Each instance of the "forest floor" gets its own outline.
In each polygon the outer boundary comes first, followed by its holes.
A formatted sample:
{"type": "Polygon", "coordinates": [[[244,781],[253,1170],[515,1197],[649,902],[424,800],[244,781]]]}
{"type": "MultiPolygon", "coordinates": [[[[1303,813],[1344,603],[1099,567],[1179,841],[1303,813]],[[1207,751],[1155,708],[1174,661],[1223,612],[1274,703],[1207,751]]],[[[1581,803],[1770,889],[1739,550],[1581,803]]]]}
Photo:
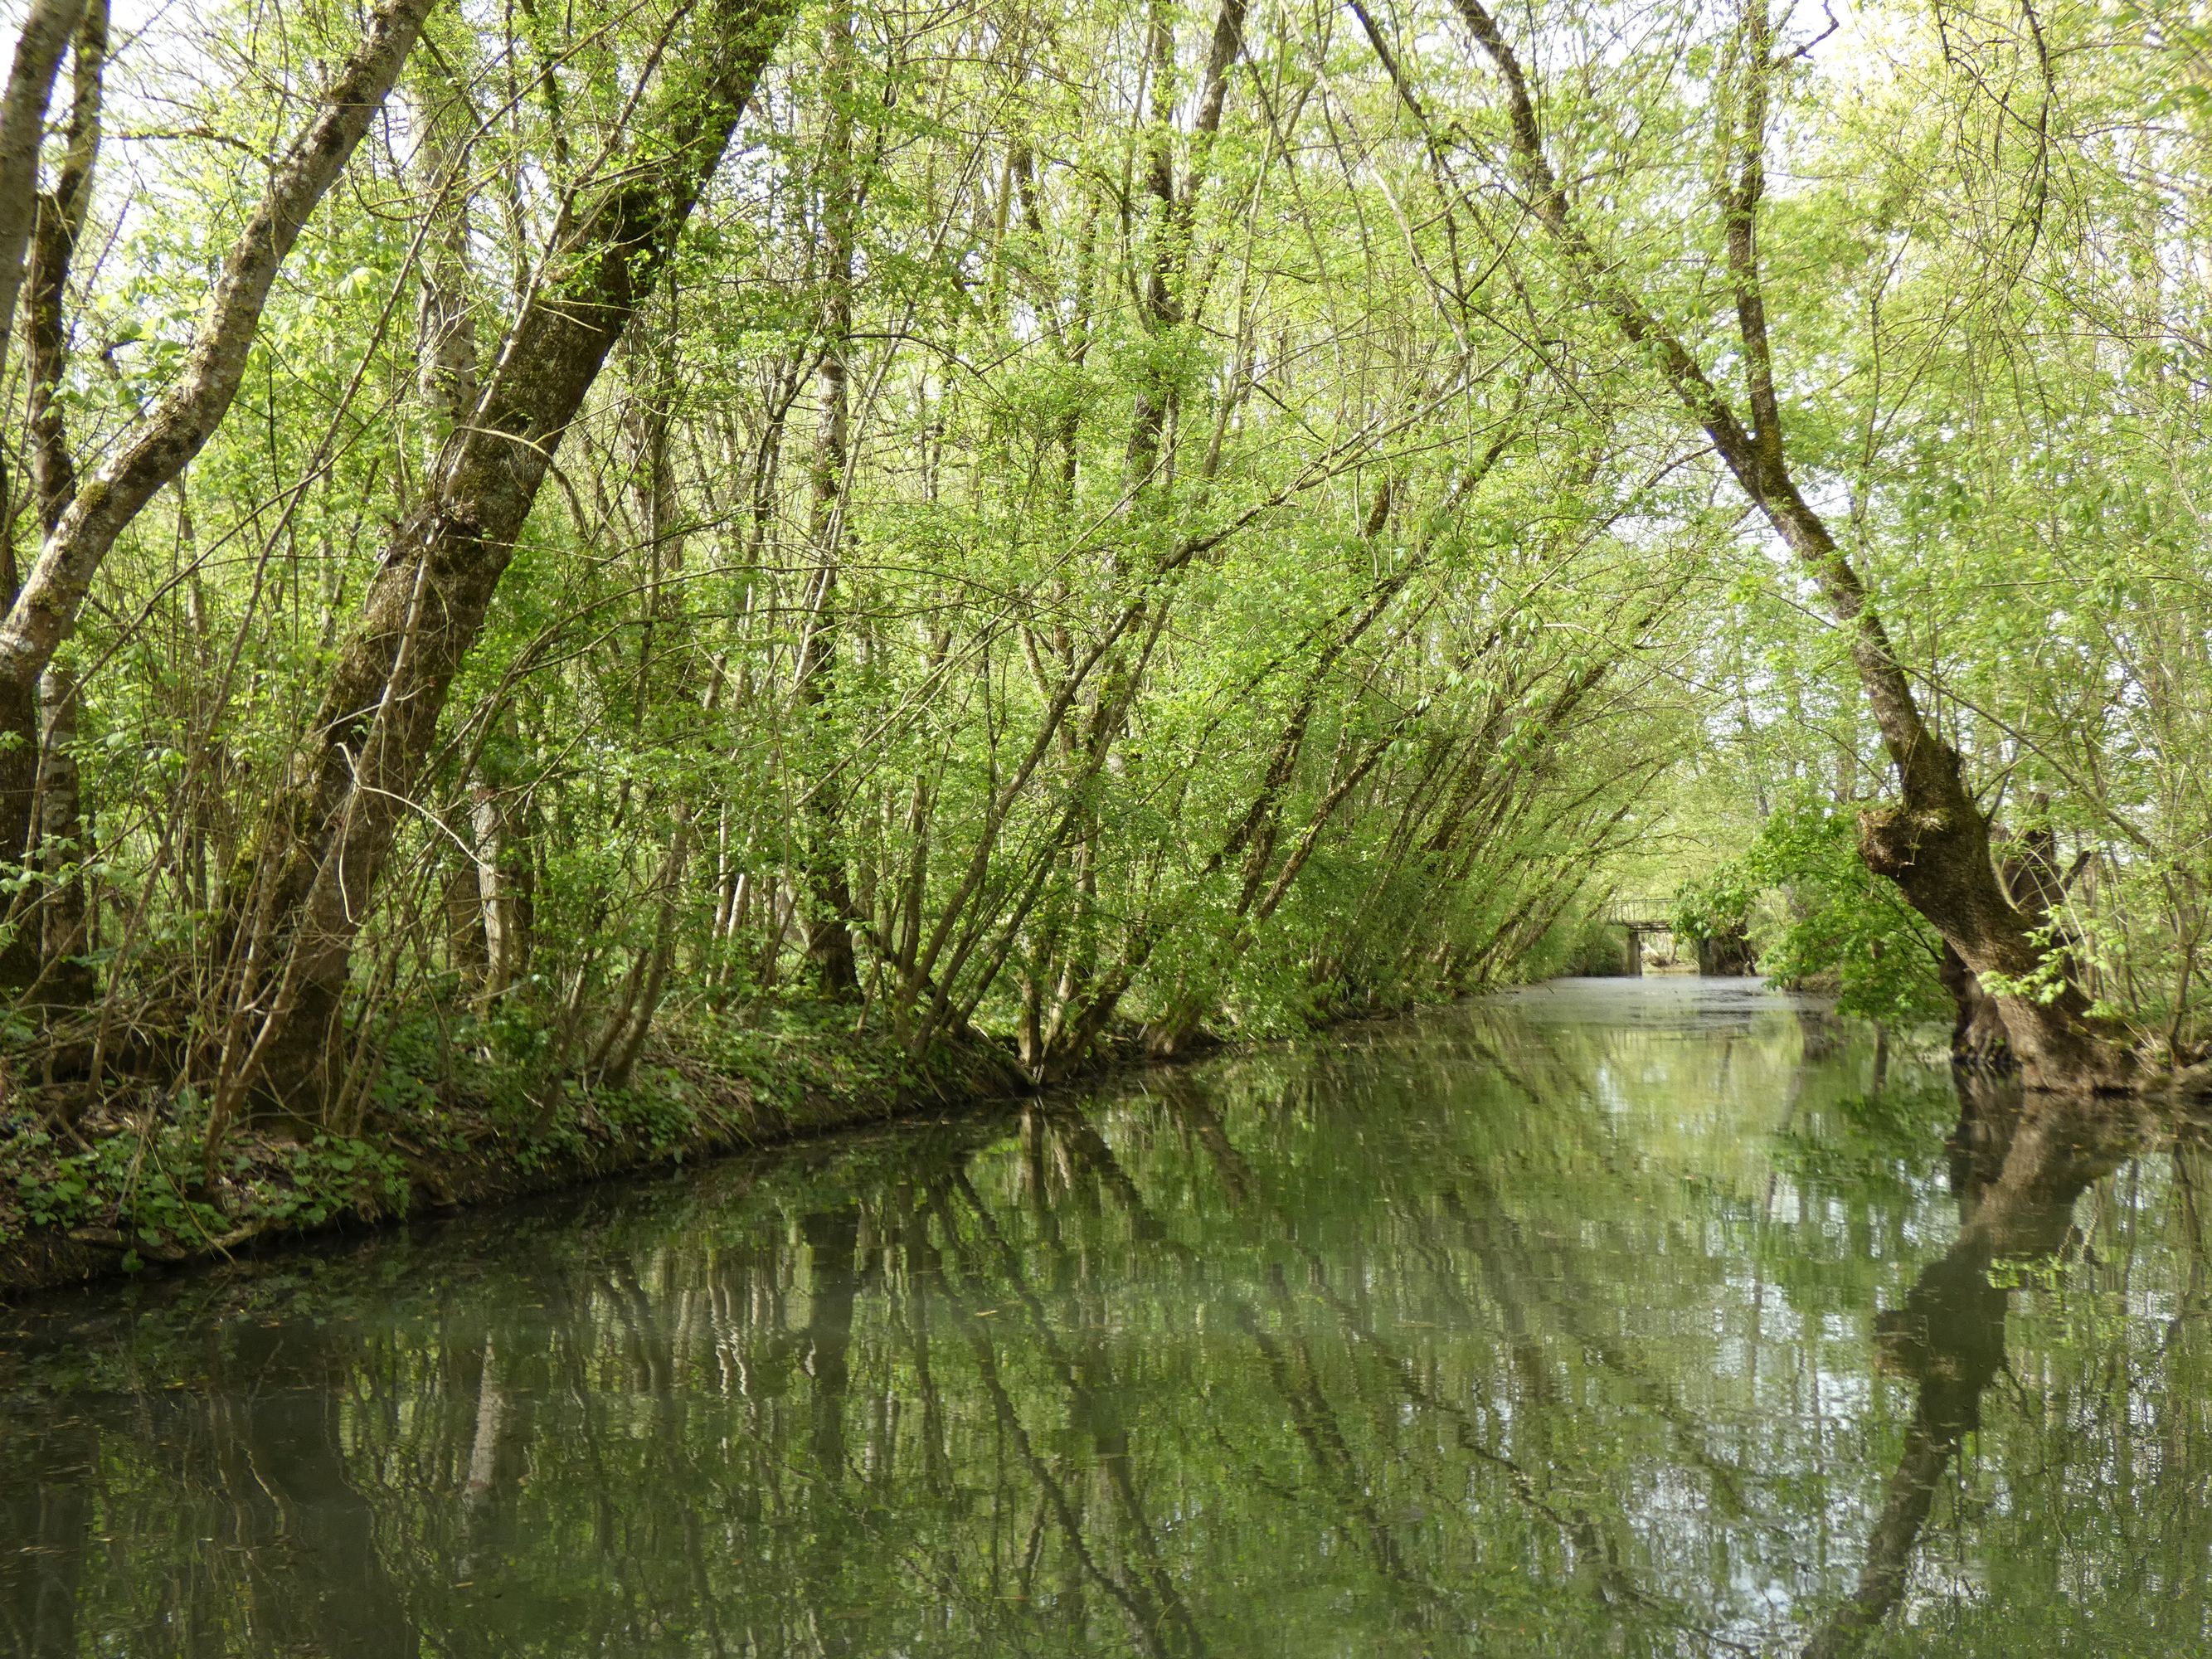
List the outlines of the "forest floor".
{"type": "Polygon", "coordinates": [[[784,1008],[770,1023],[697,1034],[649,1054],[627,1088],[589,1087],[574,1081],[525,1083],[528,1070],[484,1060],[433,1079],[393,1066],[352,1135],[264,1122],[227,1138],[211,1183],[205,1179],[204,1109],[126,1095],[58,1112],[33,1089],[0,1097],[0,1297],[152,1269],[217,1261],[283,1242],[503,1200],[618,1174],[760,1147],[836,1130],[1017,1097],[1028,1091],[1009,1054],[985,1042],[949,1046],[917,1063],[884,1033],[851,1031],[849,1009],[784,1008]]]}

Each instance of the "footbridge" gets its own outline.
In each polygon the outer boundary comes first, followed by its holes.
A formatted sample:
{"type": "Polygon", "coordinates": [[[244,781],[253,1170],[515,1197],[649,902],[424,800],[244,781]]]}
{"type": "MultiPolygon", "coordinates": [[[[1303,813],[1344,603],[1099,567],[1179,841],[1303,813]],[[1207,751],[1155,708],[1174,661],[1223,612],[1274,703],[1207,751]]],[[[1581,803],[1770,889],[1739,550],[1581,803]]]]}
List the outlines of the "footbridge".
{"type": "Polygon", "coordinates": [[[1632,976],[1642,974],[1648,955],[1656,966],[1670,964],[1676,959],[1677,947],[1674,926],[1664,904],[1643,896],[1616,896],[1608,904],[1605,918],[1608,925],[1620,927],[1626,933],[1625,960],[1626,972],[1632,976]]]}

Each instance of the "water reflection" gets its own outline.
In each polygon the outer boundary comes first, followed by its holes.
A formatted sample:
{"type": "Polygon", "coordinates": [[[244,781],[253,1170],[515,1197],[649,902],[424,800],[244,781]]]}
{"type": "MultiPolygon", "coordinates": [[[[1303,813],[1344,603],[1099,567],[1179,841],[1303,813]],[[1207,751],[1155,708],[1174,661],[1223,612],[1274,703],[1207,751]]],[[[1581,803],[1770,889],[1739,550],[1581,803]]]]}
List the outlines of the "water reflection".
{"type": "Polygon", "coordinates": [[[2166,1126],[1972,1097],[1860,1030],[1736,982],[1546,988],[1408,1026],[1154,1077],[1134,1088],[427,1229],[347,1251],[0,1316],[0,1650],[33,1654],[1649,1654],[2016,1651],[2022,1635],[2118,1654],[2193,1651],[2206,1633],[2206,1280],[2194,1142],[2166,1126]]]}
{"type": "Polygon", "coordinates": [[[1890,1477],[1855,1589],[1829,1616],[1804,1650],[1806,1659],[1837,1659],[1858,1652],[1899,1601],[1941,1484],[1966,1436],[1979,1426],[1983,1398],[2004,1366],[2011,1277],[2055,1261],[2075,1232],[2073,1215],[2081,1194],[2146,1143],[2149,1125],[2130,1107],[2039,1097],[2024,1101],[2016,1091],[1961,1078],[1961,1117],[1948,1143],[1950,1179],[1960,1212],[1957,1237],[1948,1250],[1922,1270],[1901,1306],[1883,1315],[1877,1326],[1881,1359],[1916,1384],[1915,1410],[1902,1455],[1890,1477]]]}

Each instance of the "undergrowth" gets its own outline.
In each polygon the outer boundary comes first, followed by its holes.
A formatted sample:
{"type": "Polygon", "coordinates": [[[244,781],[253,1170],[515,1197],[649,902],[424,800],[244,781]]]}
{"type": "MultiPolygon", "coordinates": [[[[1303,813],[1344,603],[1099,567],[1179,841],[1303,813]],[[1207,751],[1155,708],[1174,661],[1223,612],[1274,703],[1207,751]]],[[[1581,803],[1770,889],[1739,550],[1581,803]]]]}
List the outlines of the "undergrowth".
{"type": "Polygon", "coordinates": [[[206,1106],[190,1089],[167,1095],[128,1079],[92,1097],[68,1082],[15,1090],[0,1109],[0,1267],[39,1236],[114,1250],[124,1270],[226,1250],[260,1235],[404,1217],[419,1192],[444,1203],[568,1172],[592,1173],[684,1158],[697,1149],[737,1145],[811,1123],[878,1114],[939,1082],[969,1073],[968,1092],[989,1088],[988,1070],[950,1050],[917,1063],[884,1034],[854,1030],[850,1008],[796,1002],[756,1010],[748,1020],[697,1014],[668,1034],[620,1087],[550,1069],[538,1034],[507,1023],[418,1019],[390,1025],[349,1133],[262,1116],[227,1138],[209,1176],[206,1106]]]}

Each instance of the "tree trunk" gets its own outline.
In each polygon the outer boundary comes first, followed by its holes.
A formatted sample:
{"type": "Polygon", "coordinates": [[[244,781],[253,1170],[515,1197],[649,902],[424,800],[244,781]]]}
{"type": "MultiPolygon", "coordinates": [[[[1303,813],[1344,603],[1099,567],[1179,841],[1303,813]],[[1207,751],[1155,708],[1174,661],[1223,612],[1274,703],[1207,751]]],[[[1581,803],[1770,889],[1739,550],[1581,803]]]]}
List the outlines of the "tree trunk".
{"type": "Polygon", "coordinates": [[[1993,1002],[2013,1057],[2031,1087],[2101,1089],[2127,1088],[2136,1080],[2131,1054],[2089,1024],[2089,1000],[2067,970],[2045,1000],[2033,995],[1987,993],[1980,976],[2026,981],[2044,972],[2047,952],[2062,947],[2036,940],[2032,920],[2013,903],[1999,878],[1991,853],[1989,823],[1964,787],[1960,757],[1948,745],[1923,732],[1919,746],[1898,758],[1904,785],[1900,804],[1862,813],[1859,824],[1860,850],[1870,869],[1893,880],[1976,980],[1974,1003],[1960,999],[1962,1012],[1979,1030],[1976,1042],[1990,1046],[1979,998],[1993,1002]]]}
{"type": "MultiPolygon", "coordinates": [[[[28,840],[38,770],[37,683],[73,629],[93,579],[114,542],[159,489],[175,477],[215,432],[238,390],[274,278],[313,210],[339,173],[392,83],[434,0],[389,0],[371,18],[361,45],[331,82],[315,116],[274,169],[263,198],[227,255],[179,375],[119,439],[108,459],[63,507],[0,628],[0,859],[20,859],[28,840]]],[[[14,179],[0,175],[0,296],[11,310],[17,280],[3,240],[12,233],[14,179]]],[[[13,121],[15,89],[12,82],[7,122],[13,121]]]]}
{"type": "MultiPolygon", "coordinates": [[[[26,267],[31,460],[40,525],[47,535],[56,528],[77,489],[77,468],[64,417],[63,391],[68,356],[66,295],[77,244],[88,212],[100,136],[108,28],[107,0],[92,0],[84,9],[75,38],[72,100],[64,154],[52,191],[40,192],[26,267]]],[[[74,751],[79,697],[75,671],[57,660],[40,677],[35,842],[41,874],[36,887],[27,886],[17,913],[24,915],[22,959],[29,962],[32,927],[22,904],[36,906],[36,981],[46,1003],[82,1003],[94,992],[94,977],[84,963],[69,961],[86,949],[80,775],[74,751]]]]}
{"type": "Polygon", "coordinates": [[[89,208],[92,179],[99,147],[108,22],[106,0],[94,0],[85,9],[76,38],[72,72],[73,93],[66,147],[52,191],[39,192],[25,274],[30,298],[25,328],[29,354],[31,456],[40,530],[48,535],[56,528],[77,488],[76,469],[64,416],[62,390],[67,360],[66,292],[78,240],[89,208]]]}
{"type": "Polygon", "coordinates": [[[426,462],[434,470],[459,424],[466,419],[479,394],[479,367],[474,310],[469,292],[467,260],[471,232],[466,167],[474,127],[465,96],[440,64],[420,76],[413,98],[423,133],[410,166],[418,185],[431,196],[430,226],[421,255],[419,272],[417,391],[431,424],[426,443],[426,462]]]}
{"type": "Polygon", "coordinates": [[[674,961],[685,878],[693,836],[691,811],[688,806],[678,807],[658,888],[653,938],[640,964],[637,989],[612,1025],[602,1054],[601,1075],[605,1083],[618,1089],[629,1085],[666,988],[668,975],[674,961]]]}
{"type": "Polygon", "coordinates": [[[0,369],[3,368],[36,206],[40,155],[53,81],[84,8],[84,0],[33,0],[22,27],[0,112],[0,369]]]}
{"type": "Polygon", "coordinates": [[[39,907],[41,964],[40,980],[44,1001],[78,1006],[89,1000],[94,988],[93,971],[82,958],[86,950],[88,912],[82,869],[88,856],[82,814],[80,773],[76,756],[79,690],[74,672],[58,662],[41,678],[42,741],[39,843],[41,883],[39,907]]]}
{"type": "MultiPolygon", "coordinates": [[[[1241,52],[1247,0],[1221,0],[1209,41],[1185,172],[1178,187],[1171,148],[1176,98],[1172,21],[1165,0],[1154,0],[1149,26],[1152,131],[1148,146],[1144,188],[1155,214],[1152,256],[1140,295],[1140,318],[1148,335],[1158,340],[1182,326],[1197,198],[1206,178],[1211,151],[1224,111],[1230,71],[1241,52]]],[[[1127,448],[1127,471],[1131,493],[1141,492],[1159,464],[1162,439],[1176,394],[1169,376],[1149,371],[1136,396],[1127,448]]]]}
{"type": "Polygon", "coordinates": [[[612,166],[598,187],[578,193],[556,225],[540,282],[510,327],[494,376],[430,490],[395,534],[349,639],[339,653],[293,779],[270,813],[253,870],[232,916],[233,957],[214,1094],[209,1158],[256,1086],[305,1115],[318,1113],[335,1091],[332,1058],[354,943],[427,757],[454,675],[476,641],[555,451],[634,311],[656,280],[788,22],[791,0],[718,0],[698,13],[697,34],[665,55],[674,82],[632,129],[648,145],[612,166]]]}
{"type": "MultiPolygon", "coordinates": [[[[826,54],[828,111],[822,188],[825,265],[822,357],[817,373],[818,423],[810,477],[809,538],[816,560],[794,682],[794,696],[806,724],[820,731],[835,671],[838,632],[836,593],[844,533],[850,410],[849,369],[857,183],[853,168],[852,21],[848,5],[837,0],[829,21],[826,54]]],[[[854,908],[843,848],[842,785],[819,775],[811,784],[802,849],[805,881],[811,899],[805,926],[808,955],[823,992],[840,1000],[857,995],[860,983],[849,922],[854,908]]]]}
{"type": "MultiPolygon", "coordinates": [[[[1774,52],[1763,0],[1745,0],[1745,40],[1752,62],[1741,126],[1731,134],[1734,169],[1721,206],[1751,420],[1747,427],[1701,368],[1584,232],[1546,156],[1534,102],[1520,63],[1481,0],[1455,0],[1461,15],[1504,82],[1513,154],[1531,212],[1566,256],[1574,278],[1632,345],[1650,358],[1751,501],[1816,583],[1849,641],[1855,667],[1899,778],[1899,804],[1861,815],[1858,838],[1869,868],[1892,879],[1974,974],[2022,981],[2042,973],[2046,952],[2002,885],[1992,858],[1988,823],[1963,782],[1960,756],[1924,722],[1905,672],[1858,575],[1802,494],[1786,456],[1754,241],[1763,176],[1765,86],[1774,52]]],[[[2090,1025],[2087,1000],[2068,974],[2050,1000],[2001,991],[1995,997],[2024,1079],[2033,1086],[2074,1090],[2125,1089],[2136,1081],[2131,1054],[2090,1025]]]]}
{"type": "Polygon", "coordinates": [[[1956,1012],[1951,1047],[1954,1061],[1980,1072],[2002,1073],[2014,1069],[2008,1028],[1996,1002],[1982,988],[1978,976],[1947,941],[1942,947],[1938,975],[1953,999],[1956,1012]]]}
{"type": "Polygon", "coordinates": [[[1741,924],[1732,924],[1726,932],[1713,937],[1697,939],[1695,945],[1698,973],[1705,976],[1745,976],[1757,971],[1749,938],[1741,924]]]}
{"type": "Polygon", "coordinates": [[[470,786],[471,826],[475,844],[475,889],[485,951],[480,1000],[487,1007],[505,993],[517,977],[521,965],[521,932],[506,864],[508,855],[506,821],[496,791],[481,780],[470,786]]]}

